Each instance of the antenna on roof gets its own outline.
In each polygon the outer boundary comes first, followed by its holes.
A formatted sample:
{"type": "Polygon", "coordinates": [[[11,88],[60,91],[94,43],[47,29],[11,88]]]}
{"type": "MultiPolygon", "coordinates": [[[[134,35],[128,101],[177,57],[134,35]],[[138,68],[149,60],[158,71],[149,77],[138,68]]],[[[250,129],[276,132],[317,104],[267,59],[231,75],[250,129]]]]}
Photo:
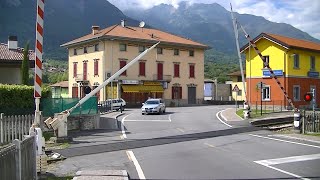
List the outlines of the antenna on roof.
{"type": "Polygon", "coordinates": [[[145,22],[143,21],[142,20],[139,24],[139,27],[142,28],[142,32],[143,30],[144,25],[145,27],[145,22]]]}

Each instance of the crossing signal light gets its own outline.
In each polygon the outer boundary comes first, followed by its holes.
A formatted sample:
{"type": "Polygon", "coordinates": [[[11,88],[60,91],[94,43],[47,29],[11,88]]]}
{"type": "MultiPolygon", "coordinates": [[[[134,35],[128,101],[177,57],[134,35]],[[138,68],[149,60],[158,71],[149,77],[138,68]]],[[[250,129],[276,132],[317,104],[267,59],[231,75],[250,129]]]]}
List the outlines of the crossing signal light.
{"type": "Polygon", "coordinates": [[[310,102],[313,98],[312,94],[311,93],[307,93],[304,95],[304,99],[306,102],[310,102]]]}

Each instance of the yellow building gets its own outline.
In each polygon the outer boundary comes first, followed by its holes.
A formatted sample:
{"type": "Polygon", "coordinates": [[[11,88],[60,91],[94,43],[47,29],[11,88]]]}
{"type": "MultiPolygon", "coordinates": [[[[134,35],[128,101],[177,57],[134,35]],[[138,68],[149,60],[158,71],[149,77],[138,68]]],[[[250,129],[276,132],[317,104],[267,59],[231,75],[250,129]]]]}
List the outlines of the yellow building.
{"type": "Polygon", "coordinates": [[[79,38],[64,44],[61,46],[68,48],[69,60],[69,96],[76,97],[83,97],[85,88],[95,88],[141,53],[147,48],[159,41],[162,41],[158,46],[133,65],[109,85],[101,90],[97,95],[100,101],[113,98],[123,98],[130,104],[140,104],[145,101],[148,97],[162,98],[168,101],[172,99],[177,100],[182,104],[194,104],[203,99],[204,71],[204,52],[208,46],[169,33],[154,29],[131,27],[123,25],[116,25],[100,30],[98,26],[92,26],[92,33],[79,38]]]}
{"type": "MultiPolygon", "coordinates": [[[[320,44],[308,41],[267,33],[262,33],[253,40],[273,71],[284,90],[293,102],[296,107],[308,105],[310,103],[305,102],[303,96],[305,93],[310,92],[314,89],[316,93],[315,94],[316,103],[320,104],[320,94],[318,90],[320,87],[320,79],[319,75],[320,67],[320,44]]],[[[246,54],[246,80],[248,85],[247,96],[251,104],[254,104],[262,98],[265,104],[290,106],[284,95],[284,94],[276,80],[272,78],[268,69],[266,68],[261,59],[254,50],[254,49],[247,44],[241,48],[241,52],[246,54]],[[257,86],[260,82],[264,83],[262,90],[257,86]]]]}
{"type": "MultiPolygon", "coordinates": [[[[241,101],[245,101],[245,92],[243,87],[243,83],[241,73],[241,71],[236,71],[238,72],[234,72],[227,75],[230,76],[232,82],[231,83],[231,89],[232,99],[234,100],[241,101]],[[232,91],[235,90],[237,91],[232,91]]],[[[245,70],[244,72],[244,77],[246,77],[245,70]]]]}

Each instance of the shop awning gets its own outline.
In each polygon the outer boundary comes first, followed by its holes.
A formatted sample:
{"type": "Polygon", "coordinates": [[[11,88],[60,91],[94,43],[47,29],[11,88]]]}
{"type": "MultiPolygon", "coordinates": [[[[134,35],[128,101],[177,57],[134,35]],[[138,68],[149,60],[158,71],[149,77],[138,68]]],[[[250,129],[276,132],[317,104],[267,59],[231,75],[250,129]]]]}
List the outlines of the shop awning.
{"type": "Polygon", "coordinates": [[[122,85],[123,92],[128,93],[137,93],[142,92],[140,93],[147,92],[162,92],[164,91],[162,86],[160,85],[153,85],[149,86],[145,85],[122,85]]]}

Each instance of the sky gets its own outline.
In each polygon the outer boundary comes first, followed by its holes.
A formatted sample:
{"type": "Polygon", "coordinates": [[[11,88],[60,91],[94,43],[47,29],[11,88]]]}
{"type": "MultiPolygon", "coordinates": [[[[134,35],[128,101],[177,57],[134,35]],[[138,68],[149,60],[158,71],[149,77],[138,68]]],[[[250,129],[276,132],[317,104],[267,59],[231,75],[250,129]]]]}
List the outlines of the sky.
{"type": "Polygon", "coordinates": [[[173,5],[174,7],[178,7],[179,2],[183,1],[187,1],[191,3],[204,3],[208,4],[213,3],[218,3],[230,11],[230,2],[232,2],[233,10],[241,14],[252,14],[258,16],[262,16],[268,20],[273,22],[282,23],[286,23],[291,25],[301,30],[306,32],[315,38],[320,39],[320,0],[228,0],[230,1],[225,0],[107,0],[113,4],[121,10],[124,10],[132,8],[140,8],[147,9],[162,3],[169,4],[173,5]]]}

